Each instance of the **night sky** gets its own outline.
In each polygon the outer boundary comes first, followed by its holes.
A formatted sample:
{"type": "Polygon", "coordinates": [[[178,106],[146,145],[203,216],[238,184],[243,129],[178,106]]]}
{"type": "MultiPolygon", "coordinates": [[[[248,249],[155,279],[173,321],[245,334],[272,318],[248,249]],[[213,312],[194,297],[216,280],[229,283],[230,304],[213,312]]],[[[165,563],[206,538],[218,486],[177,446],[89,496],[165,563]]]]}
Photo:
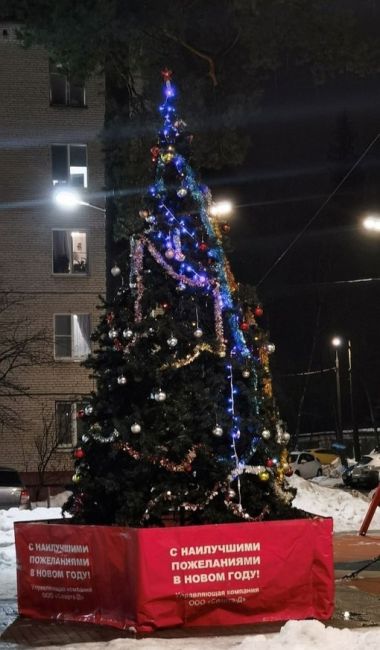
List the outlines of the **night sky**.
{"type": "MultiPolygon", "coordinates": [[[[309,78],[293,73],[279,75],[267,88],[260,108],[252,117],[250,128],[253,142],[249,158],[240,169],[228,170],[212,186],[214,198],[229,196],[239,205],[231,222],[231,237],[234,249],[229,255],[236,278],[241,282],[256,285],[266,313],[260,323],[270,331],[270,336],[277,349],[271,360],[275,389],[281,412],[292,434],[296,432],[299,403],[306,377],[291,375],[309,370],[319,370],[334,367],[334,351],[329,343],[333,335],[351,339],[353,367],[353,392],[357,423],[360,427],[371,426],[374,417],[380,419],[380,282],[356,284],[332,284],[342,280],[380,277],[380,237],[364,231],[360,224],[362,214],[377,209],[380,215],[380,138],[306,232],[263,281],[264,276],[319,208],[379,132],[380,84],[377,76],[362,79],[346,77],[333,80],[322,86],[314,86],[309,78]]],[[[335,372],[325,372],[309,377],[300,426],[300,432],[333,430],[336,425],[335,372]]],[[[347,347],[343,346],[340,354],[343,416],[343,426],[351,427],[347,365],[347,347]]]]}

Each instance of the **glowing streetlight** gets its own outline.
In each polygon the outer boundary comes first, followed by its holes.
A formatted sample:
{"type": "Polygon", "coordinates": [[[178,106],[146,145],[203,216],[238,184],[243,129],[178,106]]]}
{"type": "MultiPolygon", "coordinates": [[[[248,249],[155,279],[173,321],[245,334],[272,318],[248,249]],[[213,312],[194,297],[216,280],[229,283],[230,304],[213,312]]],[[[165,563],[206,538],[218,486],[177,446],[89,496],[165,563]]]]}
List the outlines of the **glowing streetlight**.
{"type": "Polygon", "coordinates": [[[336,386],[337,415],[337,440],[341,445],[343,442],[342,415],[341,388],[340,375],[339,352],[338,354],[339,349],[342,344],[342,338],[335,336],[331,341],[331,343],[335,349],[335,364],[336,386]]]}
{"type": "Polygon", "coordinates": [[[227,200],[223,200],[212,204],[210,211],[211,216],[219,218],[225,217],[231,214],[233,209],[233,205],[231,201],[227,200]]]}
{"type": "Polygon", "coordinates": [[[380,216],[372,215],[368,215],[362,222],[363,226],[366,230],[376,232],[380,232],[380,216]]]}
{"type": "MultiPolygon", "coordinates": [[[[359,435],[355,417],[353,394],[352,361],[352,348],[350,339],[347,339],[348,367],[349,389],[350,404],[353,441],[354,455],[356,460],[359,460],[361,453],[359,435]]],[[[337,336],[332,339],[331,343],[335,349],[335,361],[336,383],[337,405],[337,413],[338,425],[337,438],[339,442],[343,442],[342,419],[341,394],[340,369],[338,349],[343,345],[343,339],[337,336]]]]}
{"type": "Polygon", "coordinates": [[[66,188],[57,190],[54,194],[54,202],[62,208],[68,210],[72,210],[81,205],[87,206],[104,213],[107,211],[104,208],[94,205],[88,202],[82,200],[80,194],[76,191],[72,189],[66,188]]]}

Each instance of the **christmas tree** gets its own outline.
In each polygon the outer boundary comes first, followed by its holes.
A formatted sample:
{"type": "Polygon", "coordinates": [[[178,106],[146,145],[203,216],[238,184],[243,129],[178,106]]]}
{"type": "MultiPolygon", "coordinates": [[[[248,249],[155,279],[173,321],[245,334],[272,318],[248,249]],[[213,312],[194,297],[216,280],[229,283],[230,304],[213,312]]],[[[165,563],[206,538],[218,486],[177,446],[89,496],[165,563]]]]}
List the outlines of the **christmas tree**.
{"type": "Polygon", "coordinates": [[[290,506],[294,495],[284,481],[284,475],[289,472],[286,447],[289,438],[279,417],[272,393],[268,356],[274,347],[257,323],[263,312],[253,292],[236,284],[223,251],[223,237],[229,228],[211,217],[211,195],[207,188],[199,183],[189,161],[192,136],[176,113],[174,88],[169,70],[164,70],[164,99],[160,108],[163,124],[156,144],[151,150],[155,176],[140,214],[144,227],[130,238],[128,250],[113,269],[121,283],[111,304],[104,305],[104,314],[93,337],[97,347],[86,362],[98,387],[79,413],[84,431],[80,444],[74,452],[76,460],[73,493],[64,509],[78,522],[138,526],[163,526],[170,518],[180,525],[290,518],[301,515],[290,506]]]}

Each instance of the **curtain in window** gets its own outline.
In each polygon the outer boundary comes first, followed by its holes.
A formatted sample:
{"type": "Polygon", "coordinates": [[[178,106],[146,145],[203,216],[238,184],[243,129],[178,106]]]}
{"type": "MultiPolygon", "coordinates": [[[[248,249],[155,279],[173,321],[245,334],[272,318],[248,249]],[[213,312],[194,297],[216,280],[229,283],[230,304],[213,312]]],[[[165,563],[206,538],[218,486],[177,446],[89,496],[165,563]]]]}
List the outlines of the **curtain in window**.
{"type": "Polygon", "coordinates": [[[66,231],[53,231],[53,273],[70,273],[70,248],[71,246],[70,233],[66,231]]]}
{"type": "Polygon", "coordinates": [[[90,318],[88,314],[81,314],[77,315],[73,315],[73,356],[76,358],[81,358],[85,357],[89,354],[90,350],[90,318]]]}
{"type": "Polygon", "coordinates": [[[60,182],[65,183],[68,181],[68,152],[67,145],[51,145],[52,169],[52,181],[56,183],[60,182]]]}

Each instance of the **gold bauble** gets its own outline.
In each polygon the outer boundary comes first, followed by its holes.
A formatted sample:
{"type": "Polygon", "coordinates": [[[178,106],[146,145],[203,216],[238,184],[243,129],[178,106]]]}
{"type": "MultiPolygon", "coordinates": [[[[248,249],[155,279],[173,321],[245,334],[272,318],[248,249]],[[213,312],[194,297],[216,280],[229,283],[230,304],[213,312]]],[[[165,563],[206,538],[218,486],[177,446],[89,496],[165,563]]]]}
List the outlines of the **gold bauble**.
{"type": "Polygon", "coordinates": [[[162,159],[165,164],[167,164],[172,161],[174,157],[174,153],[169,152],[162,155],[162,159]]]}
{"type": "Polygon", "coordinates": [[[268,481],[270,477],[269,472],[265,471],[263,471],[258,474],[259,479],[264,482],[268,481]]]}

